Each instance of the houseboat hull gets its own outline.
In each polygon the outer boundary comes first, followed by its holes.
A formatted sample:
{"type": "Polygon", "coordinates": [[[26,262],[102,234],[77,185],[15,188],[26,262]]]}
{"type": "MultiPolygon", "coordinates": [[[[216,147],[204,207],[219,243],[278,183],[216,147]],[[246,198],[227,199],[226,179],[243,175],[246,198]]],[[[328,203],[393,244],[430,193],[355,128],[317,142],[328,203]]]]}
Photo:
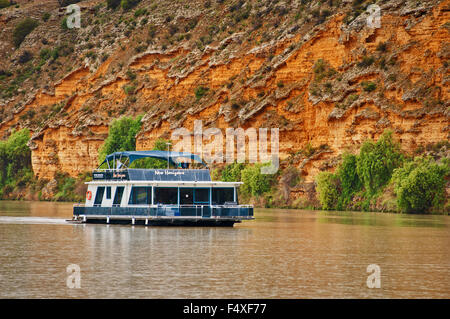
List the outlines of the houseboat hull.
{"type": "Polygon", "coordinates": [[[130,225],[145,226],[175,226],[198,227],[233,227],[235,223],[241,223],[242,220],[234,219],[210,219],[188,218],[148,218],[128,216],[116,217],[94,216],[90,216],[85,218],[80,217],[72,221],[73,223],[96,224],[130,225]]]}
{"type": "Polygon", "coordinates": [[[232,227],[235,223],[239,223],[243,220],[253,220],[253,207],[211,207],[207,206],[195,209],[191,207],[177,207],[173,208],[161,207],[126,208],[122,207],[94,207],[74,206],[74,217],[71,222],[75,223],[98,224],[111,224],[132,225],[155,226],[183,226],[232,227]]]}

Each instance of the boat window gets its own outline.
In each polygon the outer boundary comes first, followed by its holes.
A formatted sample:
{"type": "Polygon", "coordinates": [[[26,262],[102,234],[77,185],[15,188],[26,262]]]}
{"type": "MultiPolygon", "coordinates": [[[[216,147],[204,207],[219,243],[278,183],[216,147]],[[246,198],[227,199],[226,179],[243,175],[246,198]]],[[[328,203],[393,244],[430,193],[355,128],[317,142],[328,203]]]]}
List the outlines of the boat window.
{"type": "Polygon", "coordinates": [[[222,205],[226,202],[233,202],[234,200],[234,188],[213,188],[212,191],[212,204],[218,205],[222,205]]]}
{"type": "Polygon", "coordinates": [[[194,189],[192,188],[180,188],[180,205],[192,205],[194,202],[194,189]]]}
{"type": "Polygon", "coordinates": [[[111,187],[106,187],[106,199],[111,199],[111,187]]]}
{"type": "Polygon", "coordinates": [[[105,187],[98,187],[96,193],[94,204],[94,206],[101,206],[102,201],[105,189],[105,187]]]}
{"type": "Polygon", "coordinates": [[[116,188],[116,190],[114,198],[113,205],[120,206],[121,203],[124,190],[124,187],[122,186],[120,186],[116,188]]]}
{"type": "Polygon", "coordinates": [[[176,188],[162,187],[155,187],[154,192],[154,204],[165,204],[176,205],[178,202],[178,189],[176,188]]]}
{"type": "Polygon", "coordinates": [[[195,202],[198,203],[209,203],[209,189],[205,188],[196,188],[195,191],[195,202]]]}
{"type": "Polygon", "coordinates": [[[139,205],[146,204],[150,204],[151,202],[151,187],[132,187],[131,193],[129,201],[129,204],[135,204],[139,205]]]}

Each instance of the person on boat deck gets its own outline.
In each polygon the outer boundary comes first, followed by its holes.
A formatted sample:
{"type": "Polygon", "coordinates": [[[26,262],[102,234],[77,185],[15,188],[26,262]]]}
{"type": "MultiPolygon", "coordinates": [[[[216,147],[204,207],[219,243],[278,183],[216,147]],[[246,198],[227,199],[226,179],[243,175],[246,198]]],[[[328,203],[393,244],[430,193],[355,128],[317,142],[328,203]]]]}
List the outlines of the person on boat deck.
{"type": "Polygon", "coordinates": [[[179,164],[178,162],[178,168],[184,169],[188,169],[189,167],[189,163],[184,162],[180,162],[179,164]]]}

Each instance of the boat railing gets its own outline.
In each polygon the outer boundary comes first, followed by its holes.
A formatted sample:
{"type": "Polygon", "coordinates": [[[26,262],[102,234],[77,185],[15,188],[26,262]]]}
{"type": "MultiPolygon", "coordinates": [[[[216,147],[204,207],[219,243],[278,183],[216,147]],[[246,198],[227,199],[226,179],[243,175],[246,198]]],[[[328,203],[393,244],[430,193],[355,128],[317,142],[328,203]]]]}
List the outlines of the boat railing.
{"type": "Polygon", "coordinates": [[[223,205],[219,204],[215,205],[205,204],[155,205],[109,206],[89,206],[79,203],[74,205],[74,210],[83,215],[89,212],[85,209],[94,209],[90,214],[107,215],[127,215],[163,217],[179,216],[182,217],[212,218],[240,216],[253,216],[253,205],[241,205],[237,204],[233,205],[223,205]]]}
{"type": "Polygon", "coordinates": [[[94,169],[93,172],[97,172],[114,171],[125,171],[129,169],[128,167],[123,167],[125,168],[114,168],[98,169],[94,169]]]}
{"type": "Polygon", "coordinates": [[[192,213],[194,209],[196,214],[192,216],[201,217],[217,217],[222,216],[228,212],[232,209],[234,210],[238,209],[240,211],[242,210],[247,212],[242,212],[242,215],[249,215],[249,209],[253,209],[253,205],[241,205],[237,204],[231,205],[227,204],[227,205],[194,204],[182,204],[178,205],[179,213],[181,215],[192,213]]]}
{"type": "MultiPolygon", "coordinates": [[[[185,208],[189,207],[196,208],[201,207],[222,208],[254,208],[254,206],[253,205],[245,204],[225,205],[211,204],[213,205],[207,204],[196,205],[186,204],[180,204],[182,205],[178,205],[166,206],[169,207],[180,207],[185,208]]],[[[89,207],[84,203],[76,203],[72,205],[75,207],[89,207]]],[[[160,208],[164,206],[159,205],[143,205],[144,207],[155,208],[160,208]]],[[[113,204],[112,207],[124,207],[119,204],[113,204]]],[[[102,207],[99,205],[93,205],[96,207],[102,207]]],[[[136,206],[132,205],[134,206],[132,207],[138,207],[136,206]]],[[[125,207],[129,207],[130,206],[125,206],[125,207]]],[[[105,207],[107,206],[102,206],[105,207]]]]}

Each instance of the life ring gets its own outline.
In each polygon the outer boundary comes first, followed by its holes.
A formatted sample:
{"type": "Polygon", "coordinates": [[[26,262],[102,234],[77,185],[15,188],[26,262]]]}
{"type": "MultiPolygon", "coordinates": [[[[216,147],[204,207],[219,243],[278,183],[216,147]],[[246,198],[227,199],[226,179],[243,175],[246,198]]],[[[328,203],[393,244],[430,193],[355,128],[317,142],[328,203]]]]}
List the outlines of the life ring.
{"type": "Polygon", "coordinates": [[[92,192],[91,191],[87,191],[86,196],[87,200],[91,200],[92,196],[92,192]]]}

